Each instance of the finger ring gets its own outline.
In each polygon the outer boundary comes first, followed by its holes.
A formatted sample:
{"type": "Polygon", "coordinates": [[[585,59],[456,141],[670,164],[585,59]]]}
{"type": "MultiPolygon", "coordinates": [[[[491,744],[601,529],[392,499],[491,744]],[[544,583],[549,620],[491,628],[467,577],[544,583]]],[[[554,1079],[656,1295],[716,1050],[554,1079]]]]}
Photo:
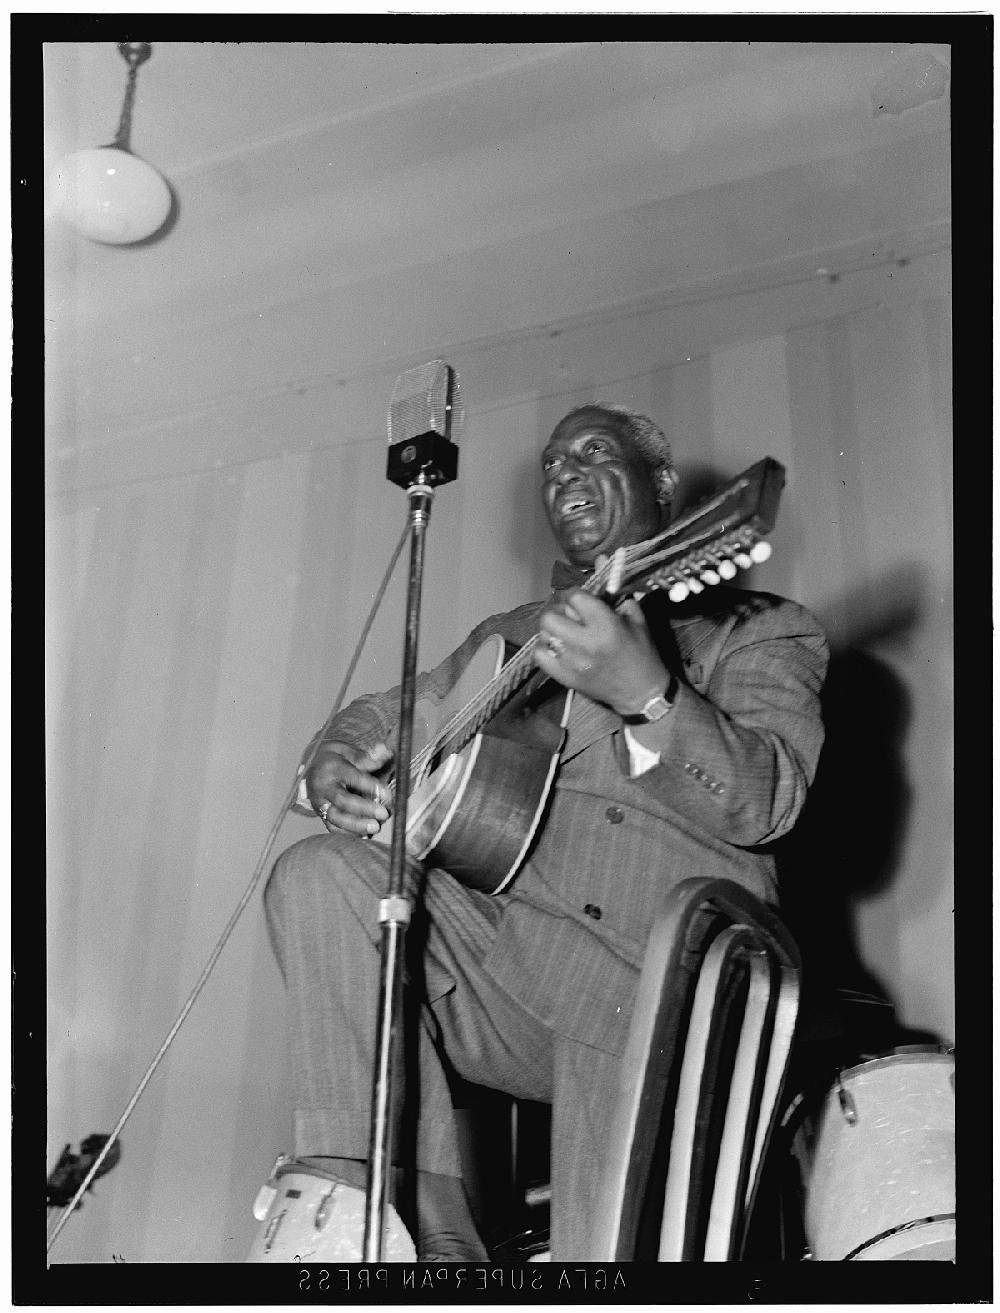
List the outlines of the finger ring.
{"type": "Polygon", "coordinates": [[[565,646],[562,640],[553,637],[547,639],[547,645],[549,653],[554,657],[559,657],[563,651],[565,646]]]}
{"type": "Polygon", "coordinates": [[[328,813],[332,805],[331,801],[325,801],[321,806],[318,813],[324,824],[327,824],[328,813]]]}

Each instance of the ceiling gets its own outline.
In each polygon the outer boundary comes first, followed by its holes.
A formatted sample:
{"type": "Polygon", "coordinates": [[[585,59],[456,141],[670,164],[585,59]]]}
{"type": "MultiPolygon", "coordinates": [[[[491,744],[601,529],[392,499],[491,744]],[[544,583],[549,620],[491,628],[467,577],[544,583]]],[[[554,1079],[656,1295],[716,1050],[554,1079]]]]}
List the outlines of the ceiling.
{"type": "MultiPolygon", "coordinates": [[[[137,390],[165,411],[244,391],[410,364],[470,343],[488,342],[690,289],[772,284],[790,270],[849,267],[886,251],[900,257],[947,245],[949,228],[948,96],[894,112],[876,112],[881,89],[918,89],[949,63],[948,47],[857,43],[615,42],[486,44],[153,42],[153,56],[139,73],[131,146],[172,181],[179,203],[176,223],[158,242],[131,248],[102,247],[77,237],[52,219],[45,224],[49,382],[73,403],[50,411],[50,435],[56,445],[95,442],[132,412],[137,390]]],[[[46,165],[68,151],[109,142],[117,125],[126,70],[113,42],[47,44],[44,48],[46,165]]]]}

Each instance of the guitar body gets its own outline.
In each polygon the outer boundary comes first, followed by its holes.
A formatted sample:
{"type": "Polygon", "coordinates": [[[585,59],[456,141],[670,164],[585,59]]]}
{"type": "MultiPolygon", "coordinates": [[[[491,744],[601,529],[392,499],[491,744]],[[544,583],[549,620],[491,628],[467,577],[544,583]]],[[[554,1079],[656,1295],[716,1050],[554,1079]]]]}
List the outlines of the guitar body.
{"type": "MultiPolygon", "coordinates": [[[[511,882],[527,855],[545,811],[563,743],[570,702],[569,692],[547,681],[539,671],[483,727],[461,751],[431,758],[424,772],[413,781],[407,808],[407,852],[411,857],[445,869],[466,885],[495,895],[511,882]]],[[[479,648],[450,694],[440,703],[418,698],[414,711],[414,754],[432,742],[439,732],[502,668],[512,649],[500,635],[493,635],[479,648]]],[[[391,844],[392,824],[390,820],[372,841],[391,844]]]]}

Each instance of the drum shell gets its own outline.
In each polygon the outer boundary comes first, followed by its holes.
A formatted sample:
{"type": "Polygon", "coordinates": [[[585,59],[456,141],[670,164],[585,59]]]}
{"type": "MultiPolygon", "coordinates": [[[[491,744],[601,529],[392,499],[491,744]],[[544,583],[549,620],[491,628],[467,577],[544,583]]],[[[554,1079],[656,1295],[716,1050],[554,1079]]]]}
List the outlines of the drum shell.
{"type": "Polygon", "coordinates": [[[845,1070],[826,1100],[820,1118],[806,1198],[804,1227],[815,1260],[954,1258],[955,1165],[954,1150],[954,1055],[936,1051],[898,1051],[845,1070]]]}
{"type": "MultiPolygon", "coordinates": [[[[363,1192],[311,1172],[283,1168],[273,1178],[266,1212],[254,1212],[261,1223],[246,1261],[250,1263],[279,1262],[358,1262],[362,1260],[365,1213],[363,1192]]],[[[411,1262],[417,1258],[411,1238],[392,1205],[387,1205],[384,1230],[384,1261],[411,1262]]]]}

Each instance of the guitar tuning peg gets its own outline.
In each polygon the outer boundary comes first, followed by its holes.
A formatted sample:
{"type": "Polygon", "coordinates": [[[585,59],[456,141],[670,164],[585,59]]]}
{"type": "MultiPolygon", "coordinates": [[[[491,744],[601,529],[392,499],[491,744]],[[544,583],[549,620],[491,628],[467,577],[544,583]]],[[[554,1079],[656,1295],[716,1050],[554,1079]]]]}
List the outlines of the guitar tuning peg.
{"type": "Polygon", "coordinates": [[[722,579],[727,580],[732,579],[737,573],[737,568],[729,558],[722,558],[718,564],[718,572],[722,579]]]}
{"type": "Polygon", "coordinates": [[[733,559],[735,565],[744,570],[748,570],[752,567],[753,563],[751,556],[744,551],[739,551],[734,554],[733,559]]]}
{"type": "Polygon", "coordinates": [[[697,594],[704,591],[704,586],[700,580],[692,576],[687,581],[687,586],[691,593],[697,594]]]}
{"type": "Polygon", "coordinates": [[[755,563],[759,564],[769,559],[772,553],[772,548],[769,542],[762,540],[754,544],[750,551],[751,560],[755,563]]]}
{"type": "Polygon", "coordinates": [[[719,584],[721,580],[720,573],[709,567],[702,570],[700,574],[700,578],[704,584],[711,586],[719,584]]]}
{"type": "Polygon", "coordinates": [[[672,602],[679,603],[686,599],[690,590],[685,582],[679,581],[675,581],[668,590],[668,597],[672,602]]]}

